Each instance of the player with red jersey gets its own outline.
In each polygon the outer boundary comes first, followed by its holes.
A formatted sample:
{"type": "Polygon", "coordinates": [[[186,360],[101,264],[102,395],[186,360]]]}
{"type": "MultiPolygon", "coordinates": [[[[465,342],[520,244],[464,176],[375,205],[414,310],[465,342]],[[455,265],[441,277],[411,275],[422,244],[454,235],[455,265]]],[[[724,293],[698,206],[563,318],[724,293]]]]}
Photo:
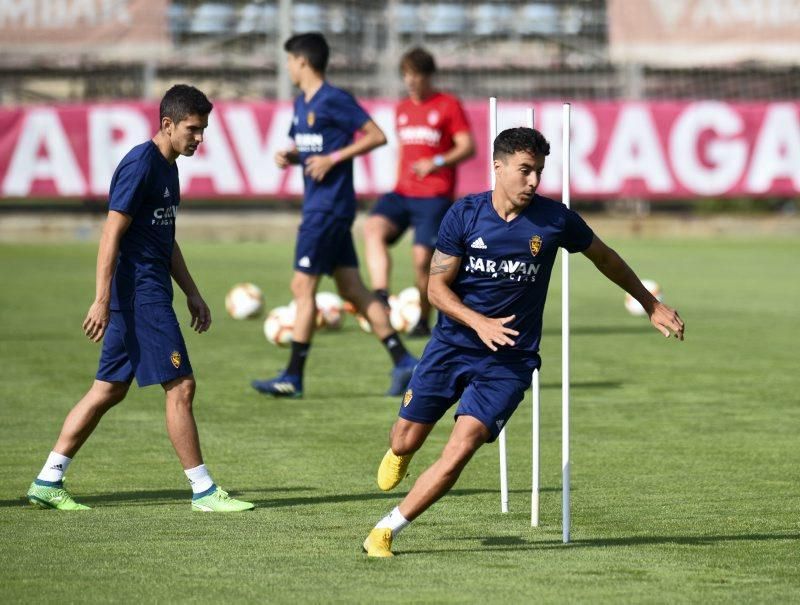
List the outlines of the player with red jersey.
{"type": "Polygon", "coordinates": [[[396,129],[399,147],[397,184],[394,190],[379,199],[366,222],[365,231],[367,262],[373,289],[388,305],[389,276],[391,263],[388,248],[399,239],[410,225],[415,231],[412,256],[416,285],[420,292],[421,312],[420,322],[411,332],[412,336],[430,336],[429,319],[431,309],[427,296],[428,272],[441,220],[453,201],[455,186],[455,166],[474,154],[474,144],[465,112],[456,97],[436,91],[431,82],[436,69],[433,55],[420,48],[414,48],[401,57],[400,68],[408,95],[396,108],[396,129]]]}

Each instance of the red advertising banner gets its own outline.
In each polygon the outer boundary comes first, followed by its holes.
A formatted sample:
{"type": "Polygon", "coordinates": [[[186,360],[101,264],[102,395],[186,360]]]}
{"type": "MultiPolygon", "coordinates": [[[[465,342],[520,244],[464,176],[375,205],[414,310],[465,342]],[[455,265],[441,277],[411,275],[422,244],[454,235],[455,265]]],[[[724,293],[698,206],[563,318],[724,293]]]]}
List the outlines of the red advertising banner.
{"type": "MultiPolygon", "coordinates": [[[[772,197],[795,196],[800,192],[800,102],[730,103],[715,101],[681,102],[593,102],[572,104],[572,190],[574,199],[642,198],[650,200],[707,197],[772,197]]],[[[120,103],[0,108],[0,198],[104,198],[117,163],[131,147],[151,137],[158,123],[157,103],[120,103]]],[[[302,193],[301,169],[278,170],[273,161],[274,152],[292,145],[287,134],[292,116],[291,104],[270,102],[254,103],[218,102],[213,110],[204,141],[194,157],[178,159],[183,198],[264,199],[299,197],[302,193]]],[[[394,188],[397,144],[394,132],[394,103],[376,101],[363,103],[389,138],[389,144],[355,161],[355,185],[360,196],[373,197],[394,188]]],[[[478,145],[478,155],[459,169],[458,194],[489,188],[487,103],[469,102],[466,106],[478,145]]],[[[551,142],[551,152],[544,171],[540,192],[557,198],[561,190],[561,103],[534,102],[536,125],[551,142]]],[[[513,103],[500,103],[499,129],[524,124],[526,105],[513,103]]]]}

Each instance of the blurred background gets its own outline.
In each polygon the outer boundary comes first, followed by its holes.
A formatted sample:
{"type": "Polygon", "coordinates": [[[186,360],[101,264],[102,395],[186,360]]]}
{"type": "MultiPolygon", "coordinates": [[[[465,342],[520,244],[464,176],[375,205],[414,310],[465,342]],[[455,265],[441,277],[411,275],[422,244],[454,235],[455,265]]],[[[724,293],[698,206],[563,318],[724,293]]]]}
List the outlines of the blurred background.
{"type": "MultiPolygon", "coordinates": [[[[294,207],[301,192],[300,174],[282,175],[271,166],[273,151],[285,146],[293,89],[285,71],[282,44],[292,33],[321,30],[332,45],[329,81],[354,93],[391,137],[389,146],[356,163],[357,188],[365,205],[394,184],[393,104],[404,94],[397,63],[404,50],[420,44],[432,52],[439,63],[438,86],[463,98],[481,153],[461,169],[460,194],[487,187],[487,97],[500,98],[501,126],[519,123],[525,107],[535,107],[537,127],[554,143],[560,136],[560,104],[573,102],[573,196],[587,210],[613,210],[644,215],[658,211],[793,212],[800,185],[800,68],[800,0],[573,0],[432,2],[388,0],[267,1],[143,0],[7,0],[0,2],[0,208],[24,209],[29,206],[92,207],[103,204],[113,167],[130,147],[151,135],[157,123],[156,104],[170,85],[184,81],[200,88],[217,103],[206,142],[196,158],[180,160],[184,198],[208,204],[273,208],[289,200],[294,207]]],[[[555,196],[561,190],[556,147],[541,191],[555,196]]]]}

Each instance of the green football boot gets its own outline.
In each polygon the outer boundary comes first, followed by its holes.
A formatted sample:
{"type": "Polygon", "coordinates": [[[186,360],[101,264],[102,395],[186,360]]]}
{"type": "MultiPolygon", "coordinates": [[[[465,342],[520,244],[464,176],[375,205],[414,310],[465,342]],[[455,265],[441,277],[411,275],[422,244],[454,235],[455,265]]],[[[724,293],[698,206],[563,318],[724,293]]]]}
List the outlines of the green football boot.
{"type": "Polygon", "coordinates": [[[41,508],[63,510],[90,510],[90,507],[77,503],[63,485],[47,485],[34,481],[31,485],[26,495],[30,503],[41,508]]]}
{"type": "Polygon", "coordinates": [[[213,487],[214,491],[210,494],[204,495],[198,498],[192,497],[192,510],[203,512],[237,512],[250,510],[254,508],[254,504],[232,498],[225,491],[218,487],[213,487]]]}

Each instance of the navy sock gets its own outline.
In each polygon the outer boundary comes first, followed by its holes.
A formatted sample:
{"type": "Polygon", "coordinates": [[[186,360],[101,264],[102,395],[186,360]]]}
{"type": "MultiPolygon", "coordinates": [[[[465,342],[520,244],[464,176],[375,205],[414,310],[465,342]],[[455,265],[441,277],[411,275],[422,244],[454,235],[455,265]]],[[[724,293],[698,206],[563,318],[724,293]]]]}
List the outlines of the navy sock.
{"type": "Polygon", "coordinates": [[[291,354],[289,364],[286,371],[287,374],[296,375],[302,377],[305,363],[307,358],[310,347],[310,343],[300,343],[292,340],[291,347],[291,354]]]}
{"type": "Polygon", "coordinates": [[[382,340],[383,343],[390,355],[395,366],[399,364],[409,353],[403,344],[397,332],[394,332],[382,340]]]}

